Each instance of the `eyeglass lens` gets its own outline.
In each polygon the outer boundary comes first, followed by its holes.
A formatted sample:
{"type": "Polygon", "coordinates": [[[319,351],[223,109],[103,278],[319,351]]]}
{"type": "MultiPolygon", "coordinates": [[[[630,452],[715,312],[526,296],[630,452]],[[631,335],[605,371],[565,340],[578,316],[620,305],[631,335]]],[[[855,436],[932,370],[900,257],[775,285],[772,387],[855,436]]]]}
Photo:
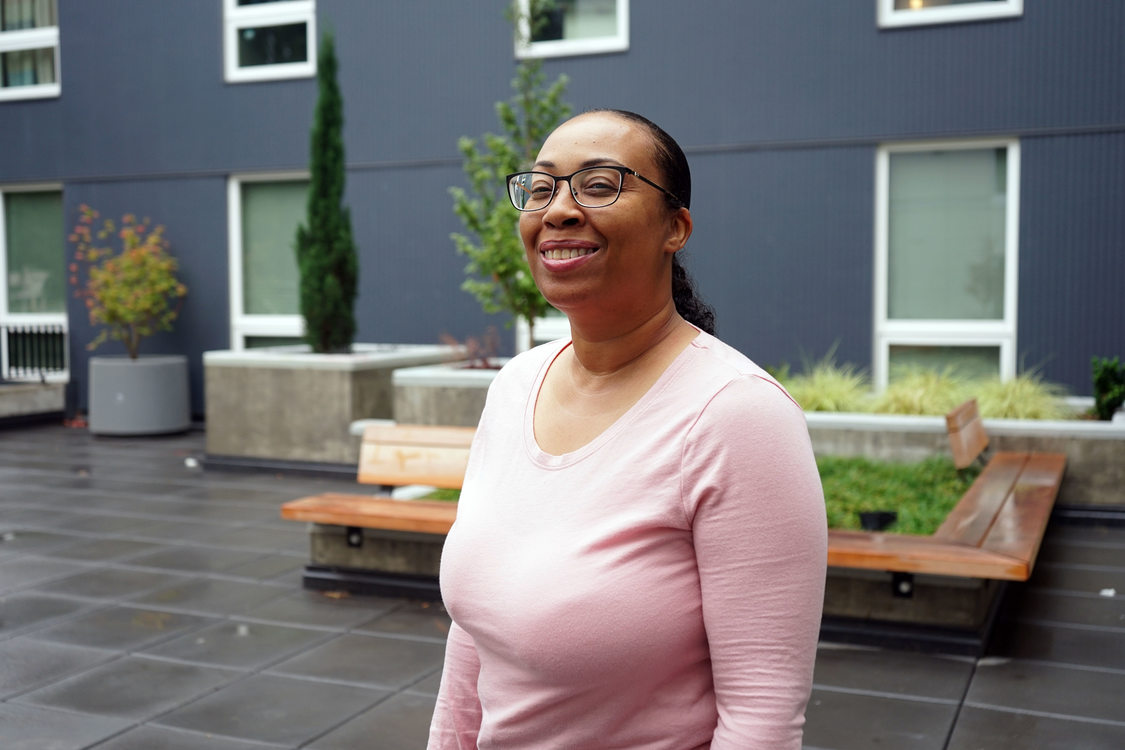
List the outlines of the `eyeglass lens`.
{"type": "Polygon", "coordinates": [[[509,187],[511,199],[516,208],[523,210],[536,210],[544,208],[554,196],[557,183],[561,181],[569,181],[574,198],[580,205],[591,208],[608,206],[617,200],[621,190],[623,175],[615,169],[593,167],[576,172],[568,178],[562,177],[557,178],[549,174],[538,172],[528,172],[515,175],[509,182],[509,187]]]}

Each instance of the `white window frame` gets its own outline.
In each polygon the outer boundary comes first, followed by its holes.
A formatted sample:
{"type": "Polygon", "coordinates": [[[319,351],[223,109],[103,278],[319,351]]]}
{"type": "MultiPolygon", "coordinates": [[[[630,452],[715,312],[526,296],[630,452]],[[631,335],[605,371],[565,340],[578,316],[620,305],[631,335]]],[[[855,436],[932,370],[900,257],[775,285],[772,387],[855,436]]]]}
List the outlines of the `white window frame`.
{"type": "Polygon", "coordinates": [[[51,83],[6,87],[0,88],[0,102],[6,101],[57,97],[61,96],[61,79],[59,29],[55,26],[11,31],[0,31],[0,54],[11,52],[45,48],[49,47],[53,48],[54,54],[55,81],[51,83]]]}
{"type": "MultiPolygon", "coordinates": [[[[8,194],[39,192],[63,192],[63,185],[55,183],[43,183],[14,186],[7,186],[0,184],[0,282],[0,322],[0,326],[19,326],[58,325],[62,327],[65,336],[69,336],[68,318],[66,311],[55,313],[9,313],[8,286],[8,262],[5,199],[8,194]]],[[[67,352],[66,370],[60,372],[44,373],[45,379],[49,382],[69,382],[69,352],[67,352]]],[[[7,336],[0,336],[0,364],[6,373],[8,363],[7,336]]],[[[64,227],[59,226],[60,237],[64,234],[64,227]]]]}
{"type": "Polygon", "coordinates": [[[616,0],[616,16],[617,34],[610,36],[582,39],[530,42],[529,13],[529,0],[518,0],[519,27],[515,45],[516,58],[522,59],[545,58],[610,53],[627,51],[629,47],[629,0],[616,0]]]}
{"type": "Polygon", "coordinates": [[[879,28],[889,28],[936,24],[971,22],[1021,16],[1023,12],[1023,0],[1004,0],[1000,2],[980,2],[913,9],[894,9],[894,0],[877,0],[877,20],[879,28]]]}
{"type": "Polygon", "coordinates": [[[881,390],[888,385],[890,348],[897,345],[930,346],[999,347],[1000,378],[1006,381],[1016,376],[1016,350],[1018,281],[1020,146],[1017,138],[979,140],[939,141],[887,144],[879,147],[876,154],[875,247],[875,300],[873,378],[876,389],[881,390]],[[887,314],[889,231],[889,158],[892,153],[933,151],[992,149],[1006,148],[1005,260],[1003,314],[1001,320],[889,320],[887,314]]]}
{"type": "Polygon", "coordinates": [[[311,77],[316,75],[317,51],[316,13],[315,0],[289,0],[245,6],[237,6],[237,0],[224,0],[224,27],[223,31],[224,49],[224,69],[225,81],[229,83],[239,83],[311,77]],[[293,23],[306,23],[308,36],[307,45],[308,59],[302,62],[240,67],[238,57],[238,33],[245,28],[283,25],[293,23]]]}
{"type": "Polygon", "coordinates": [[[230,331],[230,348],[235,351],[246,350],[246,339],[252,337],[284,337],[303,338],[305,334],[305,321],[300,314],[277,315],[249,314],[245,312],[242,233],[242,184],[260,182],[309,181],[311,175],[306,171],[288,171],[283,172],[231,175],[228,181],[228,236],[230,331]]]}

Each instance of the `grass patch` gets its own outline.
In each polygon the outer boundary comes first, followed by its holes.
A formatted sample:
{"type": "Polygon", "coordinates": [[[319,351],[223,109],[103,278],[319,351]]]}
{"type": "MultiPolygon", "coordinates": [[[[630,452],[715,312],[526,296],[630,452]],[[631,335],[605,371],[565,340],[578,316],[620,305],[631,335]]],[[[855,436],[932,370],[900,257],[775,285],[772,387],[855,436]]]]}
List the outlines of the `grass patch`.
{"type": "MultiPolygon", "coordinates": [[[[975,466],[959,473],[948,458],[934,457],[919,463],[908,464],[862,458],[825,456],[816,458],[824,489],[829,528],[860,529],[859,511],[894,510],[898,515],[897,523],[885,530],[898,533],[921,535],[931,535],[943,521],[980,472],[975,466]]],[[[460,494],[458,490],[434,490],[426,499],[457,500],[460,494]]]]}
{"type": "Polygon", "coordinates": [[[944,520],[980,472],[976,466],[959,473],[947,457],[933,457],[919,463],[907,464],[856,457],[825,456],[816,458],[825,494],[829,528],[860,529],[859,516],[860,511],[892,510],[898,513],[897,523],[885,530],[898,533],[921,535],[931,535],[944,520]]]}

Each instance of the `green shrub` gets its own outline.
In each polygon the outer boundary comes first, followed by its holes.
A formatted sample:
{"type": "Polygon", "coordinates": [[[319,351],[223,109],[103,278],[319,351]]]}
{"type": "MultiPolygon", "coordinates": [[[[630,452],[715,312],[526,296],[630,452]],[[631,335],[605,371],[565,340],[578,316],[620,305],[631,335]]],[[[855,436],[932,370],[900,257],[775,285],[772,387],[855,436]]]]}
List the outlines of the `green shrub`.
{"type": "Polygon", "coordinates": [[[855,412],[868,410],[867,403],[870,398],[870,384],[865,374],[851,364],[836,365],[831,350],[823,359],[811,365],[807,365],[801,374],[788,376],[782,379],[782,383],[794,399],[807,411],[855,412]]]}
{"type": "Polygon", "coordinates": [[[1119,362],[1117,357],[1104,359],[1094,356],[1092,360],[1094,392],[1095,402],[1094,411],[1099,420],[1111,420],[1115,412],[1125,401],[1125,367],[1119,362]]]}
{"type": "Polygon", "coordinates": [[[1067,394],[1061,386],[1044,381],[1037,371],[1028,371],[1006,382],[995,379],[972,382],[967,387],[968,392],[978,400],[978,406],[981,416],[987,418],[1026,419],[1065,419],[1072,415],[1062,400],[1067,394]]]}
{"type": "Polygon", "coordinates": [[[883,392],[875,397],[872,410],[878,413],[909,415],[944,415],[972,396],[964,384],[958,380],[951,368],[938,371],[917,367],[904,367],[893,372],[891,382],[883,392]]]}

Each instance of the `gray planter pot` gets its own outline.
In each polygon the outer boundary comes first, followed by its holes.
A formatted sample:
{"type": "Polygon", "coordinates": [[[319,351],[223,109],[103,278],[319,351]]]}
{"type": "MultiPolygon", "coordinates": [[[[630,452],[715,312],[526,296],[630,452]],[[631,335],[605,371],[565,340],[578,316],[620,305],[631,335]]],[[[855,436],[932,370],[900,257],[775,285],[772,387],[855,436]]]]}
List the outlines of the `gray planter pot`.
{"type": "Polygon", "coordinates": [[[133,360],[125,356],[100,356],[89,359],[88,378],[88,422],[91,433],[110,435],[145,435],[174,433],[187,431],[191,425],[188,379],[188,360],[184,355],[149,355],[133,360]]]}

